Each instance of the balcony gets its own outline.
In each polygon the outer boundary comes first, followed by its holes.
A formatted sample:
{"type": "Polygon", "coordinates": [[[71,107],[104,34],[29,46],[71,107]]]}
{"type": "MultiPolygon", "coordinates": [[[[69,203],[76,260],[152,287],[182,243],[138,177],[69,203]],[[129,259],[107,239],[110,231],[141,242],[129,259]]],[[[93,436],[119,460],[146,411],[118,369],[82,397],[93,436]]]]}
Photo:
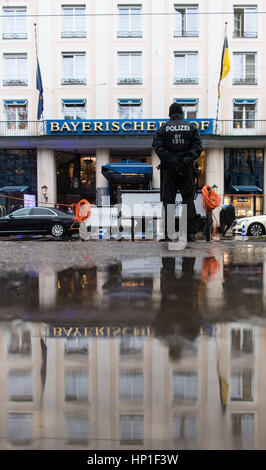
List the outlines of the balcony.
{"type": "Polygon", "coordinates": [[[61,85],[86,85],[86,78],[63,78],[61,81],[61,85]]]}
{"type": "Polygon", "coordinates": [[[20,136],[42,136],[46,134],[46,121],[0,121],[0,136],[10,137],[15,136],[13,137],[20,136]]]}
{"type": "Polygon", "coordinates": [[[214,120],[213,128],[213,132],[215,135],[228,136],[260,136],[258,135],[266,136],[266,120],[250,120],[244,119],[246,120],[217,120],[219,121],[214,120]]]}
{"type": "Polygon", "coordinates": [[[3,82],[3,86],[27,86],[28,84],[28,80],[26,79],[4,79],[3,82]]]}
{"type": "Polygon", "coordinates": [[[142,78],[118,78],[117,83],[117,84],[122,85],[129,85],[142,84],[142,78]]]}
{"type": "Polygon", "coordinates": [[[175,78],[173,82],[174,85],[178,84],[185,85],[189,85],[193,84],[194,85],[199,83],[198,78],[175,78]]]}
{"type": "Polygon", "coordinates": [[[142,36],[142,31],[118,31],[117,33],[117,37],[120,38],[141,38],[142,36]]]}

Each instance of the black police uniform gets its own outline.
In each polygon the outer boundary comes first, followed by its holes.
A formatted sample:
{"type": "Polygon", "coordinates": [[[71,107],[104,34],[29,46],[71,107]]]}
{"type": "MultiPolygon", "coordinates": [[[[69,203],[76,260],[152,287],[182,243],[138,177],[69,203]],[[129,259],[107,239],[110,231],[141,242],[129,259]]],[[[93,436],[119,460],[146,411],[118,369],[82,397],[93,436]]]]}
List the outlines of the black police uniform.
{"type": "Polygon", "coordinates": [[[161,162],[159,166],[161,173],[161,199],[165,207],[169,204],[174,204],[177,191],[180,191],[183,204],[187,204],[187,224],[188,234],[194,235],[197,231],[197,222],[196,211],[194,203],[195,187],[194,180],[193,163],[200,155],[202,151],[201,139],[196,126],[184,120],[181,106],[174,102],[170,107],[169,112],[170,120],[165,123],[159,128],[154,137],[153,146],[161,162]]]}

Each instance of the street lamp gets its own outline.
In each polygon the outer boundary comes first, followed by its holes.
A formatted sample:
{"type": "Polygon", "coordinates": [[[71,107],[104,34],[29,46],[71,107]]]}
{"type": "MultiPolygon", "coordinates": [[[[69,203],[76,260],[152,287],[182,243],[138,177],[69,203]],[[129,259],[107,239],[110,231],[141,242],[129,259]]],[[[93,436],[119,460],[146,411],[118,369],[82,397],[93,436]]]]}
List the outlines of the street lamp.
{"type": "Polygon", "coordinates": [[[48,198],[48,187],[45,185],[44,185],[40,188],[42,189],[42,193],[44,197],[46,202],[47,202],[48,198]]]}

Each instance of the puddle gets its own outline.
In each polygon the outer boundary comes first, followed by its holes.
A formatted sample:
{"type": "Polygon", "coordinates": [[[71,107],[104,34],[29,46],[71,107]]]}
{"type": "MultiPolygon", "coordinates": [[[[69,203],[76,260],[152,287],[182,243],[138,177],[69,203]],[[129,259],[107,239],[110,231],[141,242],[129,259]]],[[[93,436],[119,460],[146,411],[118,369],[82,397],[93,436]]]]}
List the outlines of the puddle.
{"type": "Polygon", "coordinates": [[[266,444],[265,403],[266,385],[265,357],[266,349],[266,297],[265,264],[251,258],[238,262],[225,254],[215,256],[153,258],[128,260],[103,268],[71,269],[58,272],[51,270],[20,273],[12,272],[0,274],[0,303],[1,417],[1,449],[264,449],[266,444]]]}

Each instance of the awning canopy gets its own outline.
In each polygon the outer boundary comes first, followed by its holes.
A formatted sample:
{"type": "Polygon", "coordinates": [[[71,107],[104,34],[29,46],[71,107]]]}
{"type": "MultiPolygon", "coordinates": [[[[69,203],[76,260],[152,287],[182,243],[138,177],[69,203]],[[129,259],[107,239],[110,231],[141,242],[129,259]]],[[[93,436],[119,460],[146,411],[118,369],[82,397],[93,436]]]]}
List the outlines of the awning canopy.
{"type": "Polygon", "coordinates": [[[23,192],[29,189],[29,186],[6,186],[2,188],[0,188],[0,194],[4,192],[4,193],[17,192],[23,192]]]}
{"type": "Polygon", "coordinates": [[[262,189],[256,186],[252,186],[253,185],[249,186],[232,186],[233,189],[238,193],[243,193],[245,192],[250,193],[254,193],[254,192],[258,193],[262,193],[262,189]]]}
{"type": "Polygon", "coordinates": [[[147,183],[151,181],[152,177],[153,170],[152,166],[146,163],[128,160],[117,162],[111,162],[107,164],[102,167],[102,173],[108,181],[117,184],[132,184],[147,183]]]}
{"type": "Polygon", "coordinates": [[[4,105],[7,106],[25,106],[27,104],[27,100],[4,100],[4,105]]]}
{"type": "Polygon", "coordinates": [[[86,101],[85,99],[62,99],[63,104],[69,106],[78,105],[76,106],[85,105],[86,101]]]}

